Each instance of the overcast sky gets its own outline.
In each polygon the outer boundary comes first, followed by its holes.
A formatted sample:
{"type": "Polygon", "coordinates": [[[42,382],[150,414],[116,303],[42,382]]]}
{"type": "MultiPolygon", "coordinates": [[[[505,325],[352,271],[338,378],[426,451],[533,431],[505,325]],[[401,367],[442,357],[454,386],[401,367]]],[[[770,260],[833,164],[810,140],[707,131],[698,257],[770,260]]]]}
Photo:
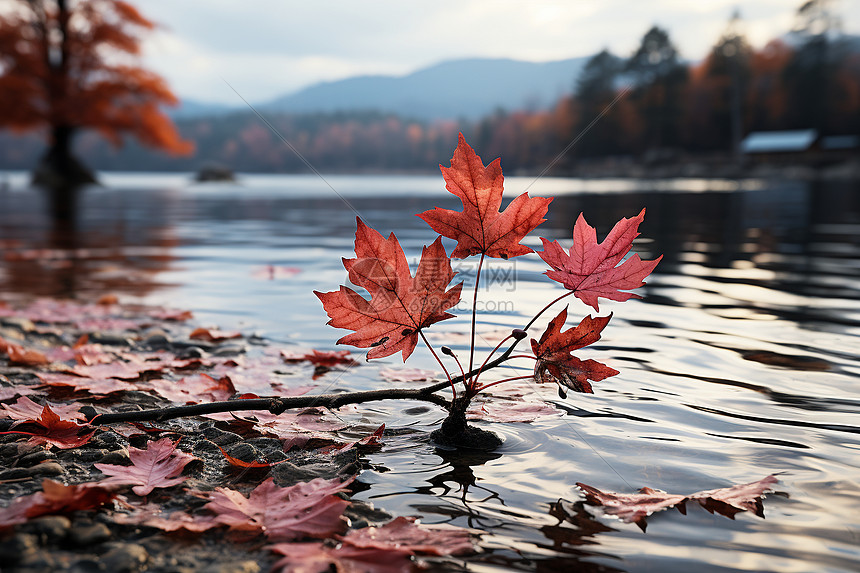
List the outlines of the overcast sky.
{"type": "MultiPolygon", "coordinates": [[[[740,9],[746,36],[756,48],[791,28],[799,0],[756,0],[743,3],[730,0],[572,0],[551,2],[499,0],[437,0],[422,2],[399,0],[290,1],[286,0],[148,0],[135,3],[145,15],[162,26],[145,41],[145,63],[165,77],[179,97],[211,102],[238,104],[242,103],[221,78],[225,79],[250,102],[261,102],[317,82],[365,74],[404,74],[444,60],[467,57],[505,57],[535,61],[548,61],[590,55],[605,47],[625,57],[635,49],[644,33],[653,23],[666,27],[684,59],[702,59],[724,29],[735,7],[740,9]]],[[[860,33],[860,0],[833,0],[847,33],[860,33]]]]}

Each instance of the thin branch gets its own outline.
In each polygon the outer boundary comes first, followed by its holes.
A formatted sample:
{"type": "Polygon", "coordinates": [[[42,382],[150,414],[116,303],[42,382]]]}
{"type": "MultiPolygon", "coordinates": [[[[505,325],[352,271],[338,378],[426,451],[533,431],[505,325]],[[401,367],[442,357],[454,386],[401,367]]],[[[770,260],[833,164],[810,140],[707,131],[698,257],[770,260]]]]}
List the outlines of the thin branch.
{"type": "Polygon", "coordinates": [[[421,338],[436,360],[440,366],[443,370],[450,385],[453,395],[453,399],[455,400],[457,396],[456,389],[452,380],[450,374],[438,355],[426,337],[421,329],[418,329],[421,338]]]}
{"type": "MultiPolygon", "coordinates": [[[[87,419],[90,425],[104,425],[122,422],[138,422],[151,421],[155,422],[184,417],[223,412],[265,410],[277,415],[289,409],[319,407],[334,409],[349,404],[391,399],[411,399],[432,402],[446,409],[450,409],[450,401],[434,393],[438,388],[434,386],[417,389],[394,389],[278,398],[278,397],[223,401],[128,412],[97,414],[87,419]]],[[[442,387],[448,386],[447,380],[442,387]]]]}

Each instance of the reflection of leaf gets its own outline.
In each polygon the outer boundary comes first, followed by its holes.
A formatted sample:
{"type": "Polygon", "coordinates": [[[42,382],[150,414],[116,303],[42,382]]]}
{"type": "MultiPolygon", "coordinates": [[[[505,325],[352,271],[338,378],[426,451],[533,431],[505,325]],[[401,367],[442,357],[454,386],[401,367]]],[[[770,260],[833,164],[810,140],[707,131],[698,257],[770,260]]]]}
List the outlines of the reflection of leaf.
{"type": "Polygon", "coordinates": [[[467,418],[472,419],[499,422],[530,422],[550,416],[558,416],[561,412],[546,402],[502,400],[488,400],[475,405],[467,411],[467,418]]]}
{"type": "Polygon", "coordinates": [[[226,375],[216,379],[205,373],[200,373],[184,377],[178,381],[165,380],[161,379],[151,380],[145,383],[161,396],[169,401],[181,404],[194,404],[202,402],[224,401],[232,397],[237,392],[230,378],[226,375]]]}
{"type": "Polygon", "coordinates": [[[608,323],[612,315],[594,318],[590,316],[585,317],[578,325],[565,331],[561,330],[567,318],[567,308],[564,308],[549,324],[539,341],[531,340],[532,349],[537,359],[534,371],[534,380],[539,383],[560,383],[578,392],[589,393],[594,392],[588,380],[599,381],[619,373],[618,371],[594,360],[581,360],[572,355],[571,352],[589,345],[600,339],[600,334],[608,323]]]}
{"type": "Polygon", "coordinates": [[[132,466],[124,466],[96,463],[95,467],[107,475],[112,476],[99,482],[103,485],[113,484],[134,485],[132,491],[140,496],[146,496],[155,488],[164,488],[180,484],[189,478],[180,475],[187,464],[197,458],[193,456],[177,450],[178,441],[174,442],[167,437],[148,443],[146,449],[140,449],[129,446],[129,456],[132,462],[132,466]]]}
{"type": "Polygon", "coordinates": [[[271,541],[290,541],[306,537],[325,538],[343,530],[347,523],[341,515],[350,502],[333,495],[344,490],[352,480],[342,482],[338,479],[328,480],[320,478],[283,488],[274,484],[273,478],[269,478],[253,490],[247,498],[239,492],[228,488],[219,488],[205,495],[210,501],[204,508],[216,515],[210,519],[213,523],[226,525],[235,530],[262,533],[271,541]]]}
{"type": "Polygon", "coordinates": [[[485,168],[481,159],[467,143],[461,134],[449,167],[440,166],[448,191],[459,197],[463,205],[463,212],[439,208],[427,211],[418,215],[435,231],[443,236],[459,241],[452,254],[452,258],[462,258],[481,253],[491,257],[506,259],[530,253],[532,249],[519,243],[524,237],[541,223],[552,199],[531,197],[524,193],[512,200],[504,210],[500,212],[503,190],[503,176],[499,158],[485,168]]]}
{"type": "Polygon", "coordinates": [[[635,523],[644,531],[646,527],[645,518],[653,513],[676,506],[682,513],[686,512],[684,504],[688,501],[696,501],[711,513],[716,512],[731,518],[737,513],[743,511],[751,511],[759,517],[764,517],[761,498],[778,481],[773,474],[758,481],[726,488],[698,492],[687,496],[672,494],[646,487],[633,494],[625,494],[605,492],[581,483],[576,484],[584,493],[588,502],[594,505],[602,506],[606,513],[619,517],[622,521],[635,523]]]}
{"type": "Polygon", "coordinates": [[[401,351],[404,362],[410,356],[418,342],[421,329],[455,316],[445,311],[459,303],[462,282],[445,291],[455,274],[440,238],[424,249],[414,278],[399,242],[392,232],[387,239],[358,218],[355,245],[356,258],[343,260],[350,282],[367,290],[372,297],[369,301],[350,288],[343,286],[337,291],[323,293],[315,291],[330,318],[328,324],[334,327],[355,331],[337,340],[338,344],[347,344],[361,348],[369,348],[368,359],[385,357],[401,351]]]}
{"type": "Polygon", "coordinates": [[[0,509],[0,529],[13,525],[18,524],[42,515],[51,515],[66,514],[81,510],[95,509],[107,503],[115,497],[113,490],[97,483],[89,483],[74,485],[66,485],[47,479],[42,482],[43,491],[26,496],[16,498],[9,507],[0,509]]]}
{"type": "Polygon", "coordinates": [[[595,228],[587,224],[583,215],[579,215],[573,231],[573,244],[567,254],[558,242],[541,238],[545,250],[537,254],[553,269],[545,273],[549,278],[561,283],[568,289],[573,291],[575,296],[599,312],[598,299],[600,297],[623,302],[638,295],[625,291],[643,286],[643,281],[653,270],[662,258],[662,255],[653,261],[642,261],[637,254],[622,262],[632,246],[632,241],[639,235],[638,226],[644,220],[645,208],[637,216],[630,219],[622,218],[613,228],[602,243],[597,244],[595,228]]]}
{"type": "Polygon", "coordinates": [[[379,375],[383,378],[389,381],[396,382],[431,381],[436,379],[439,374],[435,371],[413,368],[384,368],[379,370],[379,375]]]}

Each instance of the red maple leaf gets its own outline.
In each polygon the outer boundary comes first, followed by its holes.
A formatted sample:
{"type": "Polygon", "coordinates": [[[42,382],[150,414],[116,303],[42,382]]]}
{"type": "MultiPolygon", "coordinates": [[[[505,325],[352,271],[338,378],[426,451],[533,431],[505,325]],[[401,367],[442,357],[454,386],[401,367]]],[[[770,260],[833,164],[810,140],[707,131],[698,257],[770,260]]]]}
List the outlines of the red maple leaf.
{"type": "Polygon", "coordinates": [[[342,482],[337,479],[329,480],[317,478],[309,482],[301,482],[289,487],[278,487],[272,478],[268,478],[253,490],[247,498],[239,492],[228,488],[218,488],[204,495],[211,501],[204,507],[216,515],[210,519],[213,523],[226,525],[234,530],[263,533],[272,541],[290,541],[306,537],[325,538],[345,529],[346,522],[342,515],[349,502],[335,495],[345,489],[352,480],[342,482]]]}
{"type": "Polygon", "coordinates": [[[567,318],[567,306],[555,318],[551,320],[539,341],[531,340],[532,349],[537,359],[534,371],[534,380],[539,383],[549,382],[561,384],[578,392],[594,393],[588,380],[599,381],[619,373],[618,371],[594,360],[581,360],[572,355],[571,352],[589,345],[600,339],[600,334],[610,320],[612,315],[604,317],[586,317],[575,327],[562,332],[561,330],[567,318]]]}
{"type": "Polygon", "coordinates": [[[638,226],[644,220],[645,208],[638,215],[630,219],[622,218],[613,228],[602,243],[597,243],[595,229],[587,224],[583,215],[579,215],[573,231],[573,244],[568,253],[556,242],[541,238],[545,250],[537,254],[554,269],[544,273],[550,278],[561,283],[568,289],[573,291],[575,296],[599,312],[598,297],[624,302],[632,297],[639,298],[636,294],[624,291],[643,286],[643,281],[653,270],[662,258],[662,255],[653,261],[642,261],[637,254],[622,262],[632,246],[632,241],[639,235],[638,226]]]}
{"type": "Polygon", "coordinates": [[[16,422],[9,431],[0,433],[9,434],[21,434],[30,436],[28,442],[32,444],[40,444],[45,443],[53,445],[61,449],[69,449],[79,447],[87,443],[95,433],[95,429],[88,425],[62,419],[46,404],[42,409],[40,416],[35,419],[16,422]]]}
{"type": "Polygon", "coordinates": [[[694,500],[711,513],[716,512],[731,518],[737,513],[743,511],[751,511],[759,517],[764,517],[762,501],[762,497],[778,481],[774,475],[770,475],[758,481],[726,488],[698,492],[687,496],[668,493],[643,486],[637,493],[627,494],[605,492],[581,483],[576,484],[584,493],[589,504],[602,506],[607,514],[618,516],[624,522],[635,523],[644,531],[646,527],[645,518],[653,513],[675,506],[681,513],[686,513],[685,502],[694,500]]]}
{"type": "Polygon", "coordinates": [[[341,286],[340,290],[326,293],[315,292],[330,318],[328,325],[355,331],[341,338],[336,342],[369,349],[368,359],[389,356],[401,350],[404,361],[409,357],[418,342],[420,329],[455,316],[445,311],[459,303],[462,282],[445,291],[454,276],[450,261],[439,238],[428,247],[424,247],[419,265],[413,278],[401,246],[392,232],[387,239],[358,219],[355,246],[356,258],[342,260],[352,283],[366,289],[372,297],[369,301],[348,287],[341,286]]]}
{"type": "MultiPolygon", "coordinates": [[[[32,421],[37,419],[42,415],[44,407],[40,404],[35,402],[26,396],[22,396],[13,404],[2,404],[2,413],[8,417],[15,420],[28,420],[32,421]]],[[[55,414],[69,420],[80,419],[82,420],[86,417],[79,411],[80,405],[76,403],[70,404],[60,404],[48,403],[55,414]]]]}
{"type": "Polygon", "coordinates": [[[42,353],[38,351],[30,349],[26,349],[19,345],[10,342],[0,337],[0,353],[6,354],[10,365],[35,366],[49,364],[50,360],[42,353]]]}
{"type": "Polygon", "coordinates": [[[46,478],[43,482],[43,491],[15,499],[11,505],[0,510],[0,529],[24,522],[43,515],[65,514],[80,510],[86,510],[98,508],[110,501],[117,495],[111,489],[96,483],[87,483],[68,486],[46,478]]]}
{"type": "Polygon", "coordinates": [[[352,529],[340,539],[345,543],[356,547],[389,550],[395,549],[419,554],[440,556],[459,555],[475,552],[470,531],[463,528],[441,525],[418,525],[414,518],[400,516],[380,527],[367,527],[359,529],[352,529]]]}
{"type": "Polygon", "coordinates": [[[485,168],[480,158],[468,144],[461,132],[458,146],[451,160],[451,167],[440,166],[447,190],[460,198],[463,205],[463,212],[437,208],[418,214],[435,231],[443,236],[457,240],[457,245],[452,253],[452,258],[465,258],[471,255],[483,253],[487,256],[506,259],[530,253],[532,249],[518,243],[542,222],[552,198],[533,198],[524,193],[516,198],[500,213],[503,190],[503,174],[498,158],[485,168]]]}
{"type": "Polygon", "coordinates": [[[198,327],[189,334],[189,339],[196,339],[205,340],[211,342],[220,342],[231,339],[241,338],[242,334],[237,331],[223,331],[215,329],[209,329],[202,327],[198,327]]]}
{"type": "Polygon", "coordinates": [[[410,573],[416,570],[415,563],[411,560],[412,552],[396,549],[360,548],[346,544],[336,547],[331,547],[322,543],[278,543],[267,547],[274,552],[285,556],[276,562],[270,570],[274,573],[304,573],[328,571],[335,571],[339,573],[358,573],[362,572],[385,573],[410,573]]]}
{"type": "Polygon", "coordinates": [[[139,496],[146,496],[155,488],[171,487],[182,482],[189,478],[180,475],[187,464],[198,458],[177,450],[178,441],[174,442],[167,437],[162,439],[148,443],[146,449],[140,449],[129,446],[129,456],[132,462],[132,466],[125,466],[97,463],[93,465],[107,475],[113,476],[97,482],[103,485],[117,484],[122,485],[133,485],[132,491],[139,496]]]}

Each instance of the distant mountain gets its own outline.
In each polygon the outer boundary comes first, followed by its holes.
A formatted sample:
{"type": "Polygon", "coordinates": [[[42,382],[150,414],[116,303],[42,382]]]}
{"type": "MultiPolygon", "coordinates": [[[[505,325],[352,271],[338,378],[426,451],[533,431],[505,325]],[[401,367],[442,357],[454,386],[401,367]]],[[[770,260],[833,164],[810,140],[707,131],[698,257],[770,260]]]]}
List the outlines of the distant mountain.
{"type": "Polygon", "coordinates": [[[588,59],[584,57],[550,62],[530,62],[507,59],[467,59],[448,61],[400,77],[390,76],[360,76],[337,81],[320,83],[260,105],[264,110],[289,113],[302,113],[373,110],[419,119],[476,119],[489,114],[500,108],[508,110],[545,108],[553,104],[562,96],[572,92],[575,81],[588,59]]]}

